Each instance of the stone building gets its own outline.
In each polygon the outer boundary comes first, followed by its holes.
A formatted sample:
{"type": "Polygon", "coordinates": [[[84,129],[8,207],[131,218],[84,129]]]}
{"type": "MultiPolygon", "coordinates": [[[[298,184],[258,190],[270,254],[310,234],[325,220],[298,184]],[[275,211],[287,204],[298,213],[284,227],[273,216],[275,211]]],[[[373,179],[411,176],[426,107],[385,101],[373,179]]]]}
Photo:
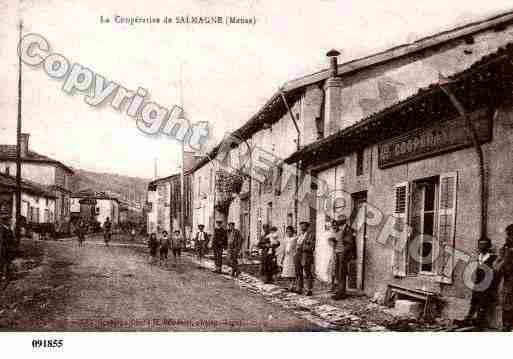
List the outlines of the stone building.
{"type": "MultiPolygon", "coordinates": [[[[331,249],[326,240],[327,222],[342,214],[348,216],[357,230],[357,259],[351,264],[349,287],[371,296],[377,293],[384,294],[390,284],[440,295],[446,316],[459,317],[466,310],[470,293],[462,278],[466,261],[454,260],[454,253],[468,255],[475,251],[477,238],[484,233],[498,246],[502,245],[504,227],[513,221],[511,182],[512,166],[508,158],[512,146],[511,89],[511,50],[499,50],[513,41],[513,13],[507,13],[437,34],[363,58],[339,64],[336,51],[329,51],[330,65],[328,69],[288,82],[250,119],[209,154],[216,166],[233,168],[250,175],[244,182],[251,182],[249,200],[250,224],[250,242],[255,244],[264,222],[275,225],[282,231],[287,224],[297,225],[300,219],[309,219],[316,235],[316,276],[324,281],[329,279],[328,265],[331,249]],[[441,83],[463,105],[475,129],[478,147],[469,136],[469,126],[451,98],[440,88],[441,83]],[[488,222],[484,229],[480,228],[481,209],[485,204],[488,222]],[[428,259],[421,263],[411,258],[414,251],[428,259]],[[480,195],[479,177],[484,172],[484,194],[480,195]],[[482,167],[476,152],[481,147],[484,159],[482,167]],[[437,255],[436,248],[444,248],[444,256],[437,255]],[[230,166],[222,161],[230,157],[230,166]],[[454,271],[446,271],[456,263],[454,271]]],[[[241,206],[233,200],[234,212],[241,206]]]]}
{"type": "MultiPolygon", "coordinates": [[[[33,182],[23,179],[21,187],[21,215],[29,225],[35,223],[54,223],[55,207],[55,196],[52,192],[41,186],[33,182]]],[[[14,230],[16,214],[16,202],[15,198],[16,190],[16,178],[10,175],[4,173],[0,173],[0,212],[2,215],[6,214],[11,217],[11,225],[14,230]]]]}
{"type": "Polygon", "coordinates": [[[86,189],[73,193],[71,196],[71,211],[74,218],[80,217],[81,219],[89,220],[93,219],[103,225],[108,216],[113,226],[117,226],[120,222],[120,203],[119,199],[104,192],[92,191],[94,190],[86,189]]]}
{"type": "MultiPolygon", "coordinates": [[[[182,230],[182,212],[181,191],[181,174],[173,174],[173,175],[156,179],[148,183],[147,202],[149,205],[149,210],[147,213],[147,232],[160,234],[164,230],[170,233],[174,230],[182,230]]],[[[184,189],[185,197],[183,202],[184,212],[184,228],[188,238],[192,230],[193,217],[192,204],[192,176],[187,174],[184,177],[184,189]]],[[[192,152],[185,152],[185,167],[186,171],[190,170],[196,163],[197,159],[192,152]]]]}
{"type": "MultiPolygon", "coordinates": [[[[70,211],[71,179],[74,173],[72,169],[64,164],[56,160],[30,150],[29,145],[29,134],[22,134],[21,149],[21,170],[22,178],[36,183],[46,188],[52,192],[56,198],[56,204],[54,218],[57,232],[69,233],[70,211]]],[[[0,171],[9,175],[16,176],[16,145],[0,145],[0,171]]]]}

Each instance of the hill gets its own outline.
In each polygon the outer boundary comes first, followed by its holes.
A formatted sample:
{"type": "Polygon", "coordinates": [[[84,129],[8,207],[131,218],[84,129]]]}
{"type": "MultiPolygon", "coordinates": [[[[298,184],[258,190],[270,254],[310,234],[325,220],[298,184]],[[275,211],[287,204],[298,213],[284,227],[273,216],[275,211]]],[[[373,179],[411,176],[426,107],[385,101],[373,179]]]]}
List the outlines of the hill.
{"type": "Polygon", "coordinates": [[[79,169],[74,169],[75,173],[71,186],[73,192],[91,188],[93,191],[106,192],[117,195],[121,200],[144,203],[146,199],[147,186],[150,180],[141,178],[108,173],[101,173],[79,169]]]}

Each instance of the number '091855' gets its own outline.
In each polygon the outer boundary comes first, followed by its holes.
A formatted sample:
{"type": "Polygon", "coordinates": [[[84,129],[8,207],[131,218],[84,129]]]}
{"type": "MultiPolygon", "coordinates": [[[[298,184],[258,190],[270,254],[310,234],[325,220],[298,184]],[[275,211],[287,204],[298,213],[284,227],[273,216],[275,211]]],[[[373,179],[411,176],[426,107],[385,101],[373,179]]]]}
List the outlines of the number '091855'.
{"type": "Polygon", "coordinates": [[[53,339],[49,340],[43,339],[33,339],[32,342],[32,347],[35,348],[61,348],[63,345],[63,340],[61,339],[53,339]]]}

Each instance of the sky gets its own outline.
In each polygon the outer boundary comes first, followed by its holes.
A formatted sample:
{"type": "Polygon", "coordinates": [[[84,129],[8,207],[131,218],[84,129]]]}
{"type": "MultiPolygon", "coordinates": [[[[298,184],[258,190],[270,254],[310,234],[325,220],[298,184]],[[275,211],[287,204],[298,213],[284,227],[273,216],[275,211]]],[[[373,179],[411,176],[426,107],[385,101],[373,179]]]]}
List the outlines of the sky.
{"type": "MultiPolygon", "coordinates": [[[[225,132],[235,130],[248,120],[285,81],[327,68],[326,52],[334,47],[341,52],[340,62],[364,56],[485,17],[513,9],[512,0],[464,0],[396,1],[345,0],[295,1],[229,0],[136,1],[129,5],[125,0],[92,0],[88,1],[62,0],[0,0],[0,65],[3,70],[0,75],[0,143],[15,144],[17,109],[17,63],[18,21],[23,20],[24,33],[38,33],[48,40],[52,52],[60,53],[73,63],[78,63],[131,90],[141,87],[150,93],[146,98],[170,109],[181,102],[191,122],[208,121],[214,138],[221,138],[225,132]],[[256,25],[140,24],[118,24],[113,21],[116,14],[123,17],[232,16],[256,18],[256,25]],[[182,68],[183,91],[180,97],[180,67],[182,68]],[[101,23],[100,16],[111,18],[111,23],[101,23]]],[[[153,178],[156,158],[159,178],[179,171],[181,144],[165,136],[148,136],[139,131],[134,120],[123,112],[118,112],[109,106],[92,107],[85,103],[82,93],[67,94],[62,89],[62,81],[50,78],[42,68],[23,65],[22,131],[30,134],[30,148],[76,168],[147,178],[153,178]]]]}

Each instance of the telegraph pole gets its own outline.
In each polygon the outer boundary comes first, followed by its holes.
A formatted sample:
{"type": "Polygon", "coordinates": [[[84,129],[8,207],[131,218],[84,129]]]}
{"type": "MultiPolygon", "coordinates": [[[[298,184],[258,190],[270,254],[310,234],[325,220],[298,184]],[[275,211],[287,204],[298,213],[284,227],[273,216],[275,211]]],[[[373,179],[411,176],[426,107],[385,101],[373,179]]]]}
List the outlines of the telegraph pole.
{"type": "MultiPolygon", "coordinates": [[[[180,218],[181,232],[184,239],[185,240],[185,195],[185,146],[184,141],[185,143],[185,135],[181,142],[181,156],[182,162],[181,166],[180,183],[180,218]]],[[[183,107],[184,106],[183,95],[183,62],[180,62],[180,81],[179,85],[180,89],[180,106],[182,110],[181,116],[185,115],[183,107]]]]}
{"type": "MultiPolygon", "coordinates": [[[[18,54],[18,63],[19,67],[18,74],[18,93],[17,126],[17,133],[16,156],[16,213],[15,232],[17,245],[19,245],[21,238],[21,227],[20,229],[21,221],[21,146],[22,110],[22,70],[21,53],[21,49],[19,49],[18,54]]],[[[22,31],[22,23],[20,20],[19,27],[19,38],[21,43],[22,31]]]]}

